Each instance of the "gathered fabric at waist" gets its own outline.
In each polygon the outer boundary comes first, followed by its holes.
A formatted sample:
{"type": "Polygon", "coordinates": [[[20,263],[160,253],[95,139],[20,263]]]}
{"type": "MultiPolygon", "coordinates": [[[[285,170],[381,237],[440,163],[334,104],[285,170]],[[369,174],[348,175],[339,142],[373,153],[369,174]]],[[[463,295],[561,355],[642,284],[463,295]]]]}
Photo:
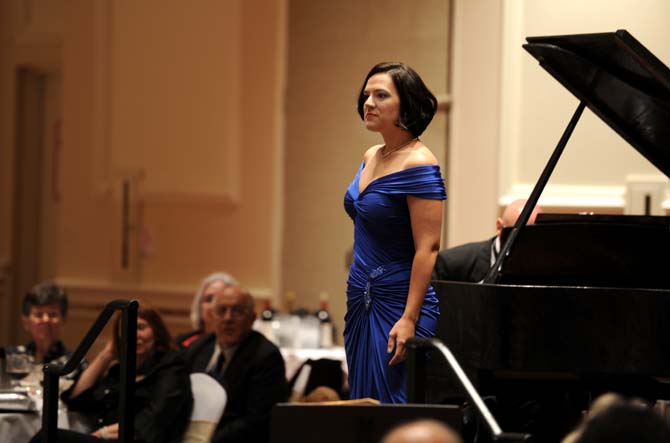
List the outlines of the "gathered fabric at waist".
{"type": "Polygon", "coordinates": [[[412,262],[403,260],[401,261],[394,261],[381,264],[364,265],[355,259],[351,266],[348,280],[347,281],[348,285],[359,288],[363,288],[369,283],[375,282],[381,284],[385,282],[389,284],[397,284],[405,281],[408,285],[411,274],[412,262]]]}
{"type": "MultiPolygon", "coordinates": [[[[400,316],[405,308],[409,291],[412,263],[405,260],[365,266],[356,261],[352,264],[347,285],[347,312],[345,316],[345,336],[351,327],[350,321],[355,318],[368,318],[369,315],[376,316],[380,315],[385,318],[389,329],[400,316]],[[358,317],[364,313],[367,313],[362,317],[358,317]]],[[[422,304],[420,320],[417,324],[417,336],[430,336],[434,335],[437,317],[439,316],[439,304],[433,287],[429,284],[422,304]]],[[[388,330],[383,334],[387,336],[388,330]]]]}
{"type": "Polygon", "coordinates": [[[412,262],[404,261],[396,261],[365,266],[355,260],[351,267],[349,277],[347,282],[348,286],[347,292],[349,301],[351,302],[362,297],[366,309],[368,309],[374,297],[382,297],[390,301],[396,299],[403,302],[406,299],[411,273],[412,262]]]}

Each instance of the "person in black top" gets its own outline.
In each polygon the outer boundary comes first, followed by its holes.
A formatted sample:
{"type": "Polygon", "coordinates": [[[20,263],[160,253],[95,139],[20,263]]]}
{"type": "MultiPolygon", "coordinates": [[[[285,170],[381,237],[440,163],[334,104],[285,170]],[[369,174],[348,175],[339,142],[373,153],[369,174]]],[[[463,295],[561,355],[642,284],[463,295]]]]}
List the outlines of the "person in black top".
{"type": "Polygon", "coordinates": [[[69,354],[61,339],[62,329],[67,315],[68,303],[66,292],[54,283],[44,282],[34,286],[22,299],[22,323],[25,330],[31,336],[31,340],[25,347],[29,353],[33,356],[36,363],[47,363],[69,354]]]}
{"type": "MultiPolygon", "coordinates": [[[[174,343],[158,312],[140,302],[137,329],[137,373],[134,397],[131,402],[135,413],[135,442],[150,443],[179,443],[189,421],[193,401],[188,370],[180,355],[176,352],[174,343]]],[[[69,410],[87,413],[95,422],[95,429],[91,435],[83,435],[75,432],[59,430],[58,442],[95,442],[118,439],[118,408],[120,384],[120,366],[116,360],[119,352],[120,322],[119,316],[115,323],[113,337],[71,388],[63,393],[62,398],[69,410]]],[[[39,434],[33,440],[37,443],[39,434]]]]}
{"type": "MultiPolygon", "coordinates": [[[[62,288],[52,282],[44,282],[34,286],[23,296],[21,309],[22,313],[21,319],[24,330],[30,335],[30,341],[24,346],[9,346],[4,349],[4,353],[24,353],[33,357],[34,363],[38,364],[55,363],[64,364],[72,354],[61,340],[62,330],[67,316],[68,306],[67,294],[62,288]]],[[[85,360],[76,370],[64,377],[71,382],[76,379],[86,366],[85,360]]]]}

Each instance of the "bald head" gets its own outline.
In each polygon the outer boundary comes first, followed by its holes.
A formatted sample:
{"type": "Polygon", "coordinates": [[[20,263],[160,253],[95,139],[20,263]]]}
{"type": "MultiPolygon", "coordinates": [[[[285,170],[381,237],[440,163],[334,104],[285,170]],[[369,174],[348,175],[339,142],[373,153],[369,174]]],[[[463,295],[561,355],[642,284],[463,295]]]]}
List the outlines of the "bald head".
{"type": "MultiPolygon", "coordinates": [[[[510,203],[505,209],[501,217],[496,220],[496,227],[498,236],[500,236],[503,228],[506,227],[513,227],[517,221],[527,201],[526,199],[519,199],[510,203]]],[[[537,215],[543,211],[539,206],[535,206],[528,220],[527,224],[534,224],[537,215]]]]}
{"type": "Polygon", "coordinates": [[[436,420],[425,419],[415,421],[401,425],[395,428],[386,435],[381,443],[462,443],[459,435],[443,423],[436,420]]]}

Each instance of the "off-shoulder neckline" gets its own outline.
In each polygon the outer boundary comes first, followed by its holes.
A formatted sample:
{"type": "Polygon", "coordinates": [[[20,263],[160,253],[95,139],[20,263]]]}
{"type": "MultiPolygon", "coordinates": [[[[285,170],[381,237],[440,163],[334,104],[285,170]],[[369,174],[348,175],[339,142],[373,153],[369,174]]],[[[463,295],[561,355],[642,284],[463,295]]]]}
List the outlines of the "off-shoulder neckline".
{"type": "Polygon", "coordinates": [[[388,177],[394,176],[405,172],[414,170],[420,168],[436,168],[439,170],[439,164],[432,164],[420,165],[414,166],[396,171],[380,176],[370,181],[367,185],[362,191],[360,188],[360,176],[365,166],[365,161],[363,160],[360,167],[356,177],[356,191],[358,191],[358,195],[359,197],[368,189],[374,184],[379,181],[388,177]]]}

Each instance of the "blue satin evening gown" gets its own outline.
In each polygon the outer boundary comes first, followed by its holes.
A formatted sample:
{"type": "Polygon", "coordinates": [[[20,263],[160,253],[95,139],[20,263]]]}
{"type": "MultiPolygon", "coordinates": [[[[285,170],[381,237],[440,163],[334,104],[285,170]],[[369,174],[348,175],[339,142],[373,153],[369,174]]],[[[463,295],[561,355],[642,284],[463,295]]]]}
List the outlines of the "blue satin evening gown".
{"type": "MultiPolygon", "coordinates": [[[[393,354],[387,354],[387,346],[390,330],[404,312],[409,288],[411,269],[415,251],[407,201],[408,195],[429,199],[447,199],[444,184],[438,165],[424,165],[410,168],[376,178],[359,194],[359,178],[364,166],[363,162],[346,192],[344,202],[345,209],[354,222],[354,254],[347,284],[347,312],[345,316],[344,337],[349,375],[350,395],[351,399],[369,397],[377,399],[384,403],[406,403],[406,371],[404,362],[393,366],[387,365],[393,354]]],[[[429,284],[414,335],[418,337],[431,337],[435,335],[439,313],[438,301],[433,288],[429,284]]]]}

